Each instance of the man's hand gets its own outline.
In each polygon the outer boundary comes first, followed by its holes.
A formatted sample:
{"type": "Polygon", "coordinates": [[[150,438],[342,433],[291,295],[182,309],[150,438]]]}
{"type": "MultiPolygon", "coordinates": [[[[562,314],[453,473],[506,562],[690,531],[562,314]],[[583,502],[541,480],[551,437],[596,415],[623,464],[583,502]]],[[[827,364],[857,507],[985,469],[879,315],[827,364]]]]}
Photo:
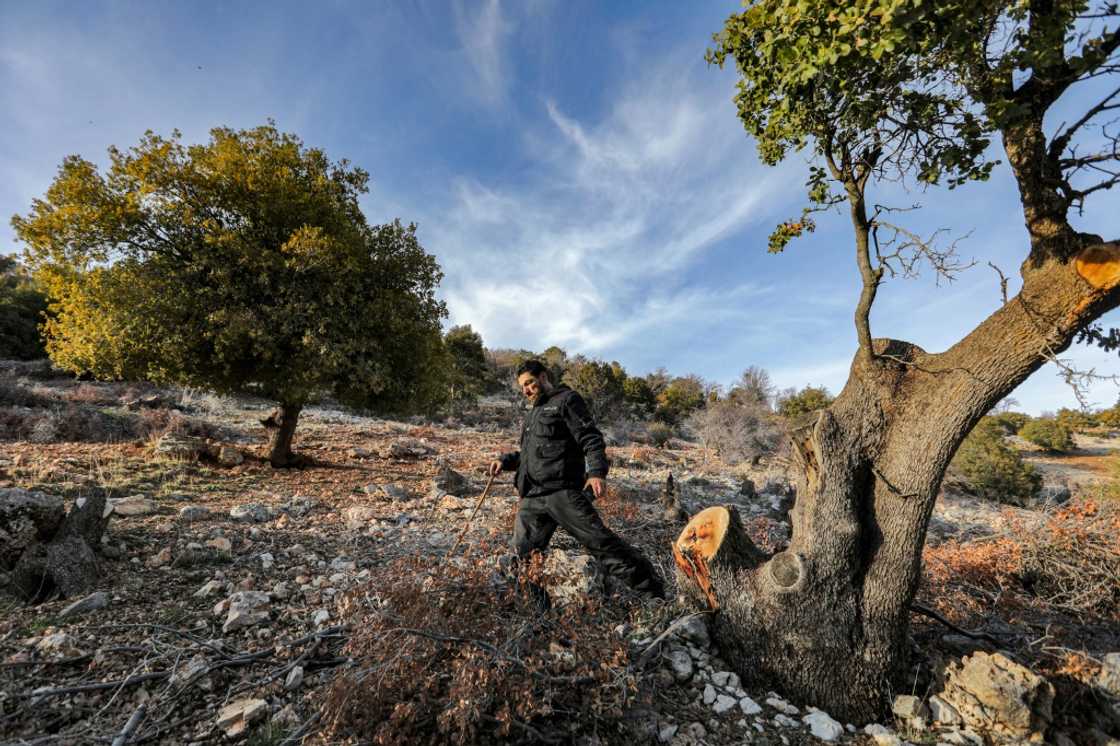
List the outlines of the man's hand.
{"type": "Polygon", "coordinates": [[[502,464],[500,460],[495,460],[489,463],[488,472],[490,476],[495,476],[499,474],[502,470],[502,464]]]}
{"type": "Polygon", "coordinates": [[[584,490],[590,489],[596,499],[601,498],[606,492],[606,479],[599,477],[589,477],[584,486],[584,490]]]}

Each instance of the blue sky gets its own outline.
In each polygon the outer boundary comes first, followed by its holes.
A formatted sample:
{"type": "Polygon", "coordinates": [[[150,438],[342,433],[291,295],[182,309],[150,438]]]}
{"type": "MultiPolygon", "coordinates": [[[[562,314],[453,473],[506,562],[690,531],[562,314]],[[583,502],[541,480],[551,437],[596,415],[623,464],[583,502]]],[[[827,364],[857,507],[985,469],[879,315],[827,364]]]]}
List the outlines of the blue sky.
{"type": "MultiPolygon", "coordinates": [[[[373,186],[363,205],[373,222],[397,217],[418,223],[421,241],[446,270],[441,292],[455,323],[471,323],[489,347],[562,348],[620,362],[633,374],[662,367],[728,384],[748,365],[762,365],[780,386],[825,385],[835,393],[842,388],[855,346],[852,312],[858,288],[850,228],[841,216],[824,216],[816,233],[777,256],[766,254],[766,238],[774,223],[799,213],[806,163],[796,157],[777,169],[761,166],[731,104],[735,74],[706,66],[702,53],[736,2],[612,3],[483,0],[458,3],[57,3],[5,1],[0,7],[0,164],[0,252],[19,250],[6,217],[28,211],[31,200],[45,191],[64,155],[76,153],[103,164],[108,145],[131,146],[147,128],[165,134],[178,127],[187,141],[203,141],[213,126],[252,127],[272,117],[280,128],[370,171],[373,186]]],[[[924,204],[903,219],[918,234],[945,227],[962,236],[961,255],[979,262],[951,285],[936,286],[931,276],[885,284],[872,313],[872,334],[907,339],[931,351],[944,349],[999,306],[999,283],[990,260],[1015,281],[1027,244],[1016,192],[1005,166],[987,183],[945,192],[878,191],[872,198],[898,205],[924,204]]],[[[1077,404],[1050,364],[1014,392],[1023,410],[1034,413],[1077,404]]],[[[1077,226],[1113,238],[1120,236],[1116,193],[1091,201],[1077,226]]],[[[1120,372],[1115,356],[1080,346],[1062,357],[1107,375],[1120,372]]],[[[1104,381],[1090,391],[1097,405],[1111,406],[1120,390],[1104,381]]],[[[1064,103],[1073,112],[1087,92],[1064,103]]]]}

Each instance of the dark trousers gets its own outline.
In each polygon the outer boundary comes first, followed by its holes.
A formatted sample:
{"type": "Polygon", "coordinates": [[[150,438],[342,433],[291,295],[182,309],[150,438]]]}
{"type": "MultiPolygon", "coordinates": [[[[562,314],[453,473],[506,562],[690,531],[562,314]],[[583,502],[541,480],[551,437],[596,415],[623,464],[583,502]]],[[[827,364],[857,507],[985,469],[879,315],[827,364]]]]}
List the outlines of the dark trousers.
{"type": "Polygon", "coordinates": [[[606,572],[624,582],[636,590],[660,596],[663,592],[662,582],[653,566],[640,552],[620,538],[604,524],[587,493],[577,490],[559,490],[548,494],[522,498],[515,521],[512,546],[518,558],[526,558],[534,551],[545,551],[557,526],[562,527],[594,556],[606,572]]]}

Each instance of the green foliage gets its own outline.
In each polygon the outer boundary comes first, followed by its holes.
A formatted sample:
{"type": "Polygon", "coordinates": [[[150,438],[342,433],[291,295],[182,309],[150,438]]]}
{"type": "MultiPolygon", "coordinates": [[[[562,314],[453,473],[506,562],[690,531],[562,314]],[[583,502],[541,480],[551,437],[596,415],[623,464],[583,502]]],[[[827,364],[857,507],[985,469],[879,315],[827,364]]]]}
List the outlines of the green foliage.
{"type": "Polygon", "coordinates": [[[248,391],[288,404],[301,404],[324,390],[352,405],[387,410],[430,407],[447,389],[436,379],[443,358],[439,321],[446,311],[433,293],[442,275],[434,258],[422,250],[412,225],[368,225],[357,202],[366,189],[368,174],[344,161],[335,162],[270,124],[249,130],[214,129],[207,144],[184,146],[177,131],[167,139],[149,132],[127,152],[111,148],[107,174],[76,155],[65,159],[44,198],[34,200],[30,213],[12,221],[32,269],[47,289],[55,316],[46,322],[47,350],[57,365],[101,378],[139,378],[204,387],[221,392],[248,391]]]}
{"type": "Polygon", "coordinates": [[[646,377],[630,376],[623,381],[623,397],[630,414],[634,418],[643,420],[652,417],[657,405],[656,396],[646,377]]]}
{"type": "Polygon", "coordinates": [[[450,361],[448,374],[450,389],[450,400],[456,404],[473,403],[485,390],[490,373],[481,336],[468,325],[453,326],[444,337],[444,347],[450,361]]]}
{"type": "Polygon", "coordinates": [[[652,444],[659,448],[664,448],[675,434],[674,428],[669,424],[665,422],[656,421],[649,424],[647,431],[652,444]]]}
{"type": "Polygon", "coordinates": [[[1032,420],[1022,427],[1018,434],[1027,441],[1052,452],[1060,453],[1070,451],[1073,447],[1073,443],[1070,430],[1056,420],[1047,418],[1038,418],[1032,420]]]}
{"type": "Polygon", "coordinates": [[[625,373],[617,363],[608,363],[578,356],[569,362],[563,377],[563,382],[581,394],[586,400],[596,420],[603,421],[611,420],[621,414],[624,397],[624,386],[625,373]]]}
{"type": "Polygon", "coordinates": [[[990,416],[990,420],[1001,427],[1005,435],[1015,435],[1032,419],[1028,414],[1008,411],[995,414],[990,416]]]}
{"type": "Polygon", "coordinates": [[[1003,433],[1003,427],[989,417],[984,417],[963,442],[952,461],[952,469],[963,477],[977,495],[1001,502],[1022,504],[1034,497],[1041,487],[1042,478],[1031,465],[1024,463],[1019,453],[1007,445],[1003,433]]]}
{"type": "Polygon", "coordinates": [[[1102,410],[1096,414],[1096,420],[1103,426],[1111,428],[1120,428],[1120,403],[1110,408],[1102,410]]]}
{"type": "Polygon", "coordinates": [[[537,357],[547,366],[554,382],[558,382],[562,381],[567,370],[569,363],[567,354],[563,349],[553,345],[548,348],[537,357]]]}
{"type": "Polygon", "coordinates": [[[673,378],[660,392],[657,396],[657,408],[654,415],[658,420],[673,425],[680,423],[685,418],[694,411],[704,406],[707,392],[704,382],[699,376],[693,375],[673,378]]]}
{"type": "Polygon", "coordinates": [[[30,360],[45,357],[46,352],[38,326],[44,321],[47,308],[47,297],[34,283],[14,257],[0,255],[0,359],[30,360]]]}
{"type": "Polygon", "coordinates": [[[787,390],[778,396],[778,413],[784,417],[791,418],[817,411],[830,405],[834,398],[825,387],[806,386],[798,392],[793,389],[787,390]]]}
{"type": "Polygon", "coordinates": [[[1079,409],[1062,408],[1058,410],[1055,420],[1060,425],[1064,427],[1071,432],[1078,432],[1088,430],[1097,427],[1099,423],[1095,415],[1083,411],[1079,409]]]}

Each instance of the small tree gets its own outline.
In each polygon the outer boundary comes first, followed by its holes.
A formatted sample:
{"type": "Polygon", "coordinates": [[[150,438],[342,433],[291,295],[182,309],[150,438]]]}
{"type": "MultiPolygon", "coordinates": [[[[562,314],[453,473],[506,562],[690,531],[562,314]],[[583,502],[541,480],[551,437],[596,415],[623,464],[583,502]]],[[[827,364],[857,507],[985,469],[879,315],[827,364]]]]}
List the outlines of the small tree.
{"type": "Polygon", "coordinates": [[[1005,411],[990,416],[990,419],[997,424],[1003,429],[1005,435],[1015,435],[1031,420],[1030,416],[1024,413],[1005,411]]]}
{"type": "Polygon", "coordinates": [[[1080,409],[1060,408],[1056,414],[1055,419],[1057,423],[1071,432],[1077,432],[1091,429],[1097,426],[1098,422],[1094,415],[1080,409]]]}
{"type": "Polygon", "coordinates": [[[726,463],[733,465],[746,461],[754,464],[763,456],[772,452],[777,448],[784,433],[767,404],[755,398],[725,399],[709,403],[703,408],[693,413],[687,420],[688,425],[699,437],[706,447],[712,448],[726,463]]]}
{"type": "Polygon", "coordinates": [[[487,380],[490,374],[482,338],[469,324],[450,328],[444,338],[444,347],[449,358],[449,368],[448,375],[450,391],[449,398],[453,404],[466,404],[474,401],[487,389],[487,380]]]}
{"type": "Polygon", "coordinates": [[[672,425],[678,424],[692,412],[704,406],[706,399],[706,388],[702,379],[695,375],[689,375],[672,379],[657,396],[657,407],[655,415],[658,419],[672,425]]]}
{"type": "Polygon", "coordinates": [[[963,442],[952,462],[951,468],[965,479],[974,493],[980,496],[997,501],[1021,505],[1033,498],[1038,492],[1042,483],[1042,478],[1031,465],[1024,463],[1020,454],[1006,443],[1002,426],[992,418],[983,418],[963,442]]]}
{"type": "Polygon", "coordinates": [[[623,412],[625,373],[617,363],[607,363],[578,356],[569,362],[563,377],[563,382],[583,395],[596,419],[602,421],[613,419],[623,412]]]}
{"type": "Polygon", "coordinates": [[[763,403],[768,409],[775,396],[775,388],[767,371],[759,366],[749,366],[741,375],[738,381],[733,385],[728,393],[728,398],[737,401],[763,403]]]}
{"type": "Polygon", "coordinates": [[[623,382],[623,396],[630,416],[635,419],[644,420],[652,417],[657,405],[656,396],[645,377],[629,376],[623,382]]]}
{"type": "Polygon", "coordinates": [[[1054,419],[1036,418],[1025,424],[1019,431],[1020,437],[1050,452],[1059,453],[1067,452],[1073,448],[1073,440],[1069,429],[1054,419]]]}
{"type": "Polygon", "coordinates": [[[39,327],[45,320],[47,301],[45,294],[39,289],[14,257],[0,255],[0,359],[30,360],[45,357],[46,353],[39,327]]]}
{"type": "Polygon", "coordinates": [[[818,411],[827,407],[834,399],[825,387],[806,386],[799,391],[792,389],[787,390],[778,396],[778,411],[783,417],[792,418],[818,411]]]}
{"type": "Polygon", "coordinates": [[[110,148],[107,174],[76,155],[66,158],[44,198],[35,200],[29,214],[12,218],[16,234],[25,243],[28,262],[47,289],[55,316],[46,322],[47,351],[64,368],[102,378],[139,378],[262,395],[281,404],[270,449],[270,461],[278,467],[292,462],[291,442],[301,408],[313,396],[327,390],[346,403],[387,411],[429,407],[442,389],[432,378],[443,370],[439,321],[446,311],[433,294],[442,274],[433,257],[422,251],[413,226],[367,224],[357,200],[366,190],[369,175],[344,161],[335,162],[270,124],[250,130],[213,129],[207,144],[183,146],[178,131],[166,139],[149,132],[128,152],[110,148]]]}

